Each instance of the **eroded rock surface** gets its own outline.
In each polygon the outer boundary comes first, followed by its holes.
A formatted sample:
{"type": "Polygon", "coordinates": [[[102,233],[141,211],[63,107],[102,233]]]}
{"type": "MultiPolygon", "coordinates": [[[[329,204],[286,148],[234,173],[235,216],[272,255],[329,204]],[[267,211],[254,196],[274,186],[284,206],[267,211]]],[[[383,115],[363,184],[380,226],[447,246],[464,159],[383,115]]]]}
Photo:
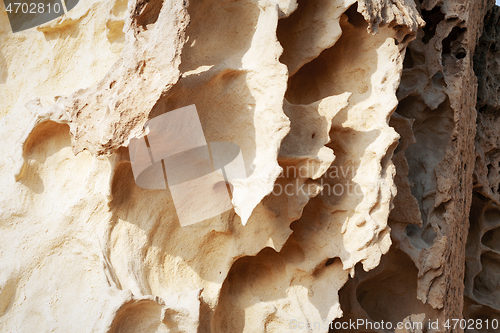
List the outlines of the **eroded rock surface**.
{"type": "MultiPolygon", "coordinates": [[[[478,78],[478,91],[476,107],[478,111],[476,141],[476,164],[474,174],[474,186],[473,199],[470,216],[470,227],[467,241],[466,254],[465,288],[464,292],[465,298],[464,316],[470,320],[500,321],[499,283],[500,279],[499,271],[500,263],[499,250],[500,194],[499,190],[500,180],[500,143],[499,136],[500,130],[498,96],[498,69],[496,64],[498,56],[497,43],[499,39],[498,26],[500,7],[494,6],[488,12],[484,20],[484,30],[478,43],[474,61],[474,68],[478,78]]],[[[495,328],[490,325],[479,330],[476,326],[471,332],[494,332],[495,328]]]]}
{"type": "Polygon", "coordinates": [[[429,327],[429,320],[456,318],[491,315],[498,318],[497,281],[491,278],[498,270],[495,225],[499,209],[498,132],[494,62],[496,9],[489,12],[478,54],[475,49],[490,2],[387,0],[188,0],[108,0],[81,0],[73,10],[47,24],[12,34],[4,7],[0,12],[0,243],[0,330],[7,332],[242,332],[335,331],[335,325],[361,319],[373,322],[423,323],[422,332],[450,331],[444,327],[429,327]],[[207,142],[232,142],[240,147],[247,178],[230,179],[232,210],[190,226],[180,226],[170,189],[144,189],[136,184],[128,150],[129,141],[148,135],[147,121],[194,103],[207,142]],[[489,73],[494,82],[480,77],[478,130],[476,135],[476,83],[472,65],[474,53],[486,67],[476,66],[476,73],[489,73]],[[465,255],[470,209],[471,229],[465,255]]]}
{"type": "Polygon", "coordinates": [[[359,276],[349,281],[341,292],[341,303],[345,298],[346,309],[351,309],[350,319],[361,318],[374,321],[388,320],[392,322],[405,322],[413,316],[422,315],[423,329],[432,332],[456,330],[444,326],[447,319],[462,319],[464,266],[465,262],[464,252],[472,190],[472,179],[475,162],[474,142],[476,111],[475,78],[472,63],[477,41],[477,31],[481,29],[481,20],[486,12],[486,3],[476,2],[465,3],[457,1],[429,2],[416,3],[419,10],[427,25],[418,31],[416,40],[412,41],[407,49],[401,83],[398,90],[399,105],[391,120],[391,124],[401,136],[401,141],[393,157],[397,170],[396,182],[398,189],[389,221],[393,246],[380,265],[372,272],[359,272],[359,276]],[[406,287],[405,301],[398,299],[403,293],[402,285],[406,287]],[[432,327],[429,321],[442,323],[439,327],[432,327]],[[395,310],[394,303],[401,304],[395,310]]]}

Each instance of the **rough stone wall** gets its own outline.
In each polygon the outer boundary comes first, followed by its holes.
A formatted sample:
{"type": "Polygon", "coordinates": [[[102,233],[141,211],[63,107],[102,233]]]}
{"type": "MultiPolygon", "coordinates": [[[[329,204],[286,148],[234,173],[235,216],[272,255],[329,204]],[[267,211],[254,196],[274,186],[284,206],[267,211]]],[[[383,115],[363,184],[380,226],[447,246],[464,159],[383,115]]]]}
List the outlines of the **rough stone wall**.
{"type": "MultiPolygon", "coordinates": [[[[477,133],[475,142],[476,152],[476,165],[474,175],[473,199],[470,216],[470,226],[467,243],[466,254],[465,288],[464,293],[465,299],[464,316],[471,319],[500,320],[500,306],[498,290],[500,259],[498,254],[499,248],[500,198],[499,186],[500,182],[500,158],[499,143],[500,123],[498,117],[499,108],[498,101],[498,69],[496,63],[498,56],[497,44],[498,36],[500,7],[494,5],[484,18],[484,31],[479,40],[474,59],[474,68],[478,78],[477,117],[477,133]]],[[[471,332],[492,332],[497,331],[491,327],[489,329],[471,330],[471,332]]]]}
{"type": "Polygon", "coordinates": [[[398,191],[389,220],[393,242],[392,248],[375,270],[368,272],[359,271],[358,276],[348,282],[341,292],[341,305],[344,296],[353,314],[352,319],[360,317],[376,321],[387,320],[394,322],[400,321],[406,316],[407,320],[439,321],[440,327],[436,330],[428,326],[429,331],[448,331],[445,320],[462,318],[465,253],[465,244],[468,232],[468,217],[471,204],[472,180],[475,162],[474,137],[476,130],[476,78],[473,71],[473,57],[479,34],[482,28],[482,18],[493,3],[452,1],[434,2],[424,1],[417,5],[427,25],[418,31],[416,40],[412,41],[407,49],[401,83],[398,90],[399,105],[391,120],[391,124],[401,136],[400,144],[393,157],[397,170],[396,182],[398,191]],[[393,309],[395,303],[401,304],[398,310],[393,309]]]}
{"type": "MultiPolygon", "coordinates": [[[[11,332],[335,332],[334,326],[351,320],[425,322],[427,332],[461,331],[442,326],[447,318],[500,318],[495,275],[500,273],[496,229],[499,218],[499,134],[497,117],[496,30],[498,11],[491,1],[335,0],[129,0],[81,0],[75,8],[63,16],[34,28],[12,34],[4,5],[0,12],[0,331],[11,332]],[[147,190],[136,185],[127,147],[131,140],[148,135],[145,125],[150,119],[195,103],[207,142],[233,142],[240,147],[248,177],[231,181],[233,209],[192,226],[180,227],[171,190],[147,190]],[[429,321],[438,319],[440,327],[429,327],[429,321]]],[[[394,330],[362,329],[338,331],[383,332],[394,330]]]]}

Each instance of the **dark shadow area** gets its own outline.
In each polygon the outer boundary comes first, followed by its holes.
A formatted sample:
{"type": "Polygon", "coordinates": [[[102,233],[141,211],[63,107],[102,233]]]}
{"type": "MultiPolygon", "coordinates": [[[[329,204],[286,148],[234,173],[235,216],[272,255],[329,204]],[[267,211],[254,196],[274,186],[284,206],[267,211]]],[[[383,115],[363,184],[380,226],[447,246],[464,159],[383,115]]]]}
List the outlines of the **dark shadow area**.
{"type": "Polygon", "coordinates": [[[445,15],[441,10],[441,6],[437,6],[428,11],[421,8],[421,14],[426,23],[425,27],[423,28],[424,34],[422,40],[424,44],[427,44],[434,36],[436,32],[436,28],[441,21],[445,19],[445,15]]]}
{"type": "Polygon", "coordinates": [[[477,99],[476,110],[481,113],[492,114],[499,115],[500,103],[500,72],[497,65],[500,61],[500,7],[494,6],[486,15],[484,19],[484,26],[483,33],[479,39],[473,57],[473,66],[478,82],[477,99]]]}
{"type": "MultiPolygon", "coordinates": [[[[332,323],[343,323],[356,322],[358,319],[371,322],[390,322],[395,325],[409,315],[425,313],[427,319],[436,317],[439,312],[428,305],[424,305],[417,297],[417,283],[418,271],[413,262],[405,252],[392,247],[389,252],[383,256],[380,264],[370,272],[365,272],[360,263],[356,267],[355,276],[349,280],[339,292],[340,302],[344,316],[332,323]]],[[[366,327],[361,327],[357,330],[348,328],[339,330],[334,328],[330,329],[329,333],[343,332],[347,333],[368,332],[387,332],[381,329],[370,329],[370,325],[366,327]]]]}
{"type": "Polygon", "coordinates": [[[132,19],[136,21],[138,26],[142,26],[143,30],[148,30],[148,25],[153,24],[156,22],[159,16],[161,9],[163,5],[163,0],[138,0],[132,14],[132,19]]]}

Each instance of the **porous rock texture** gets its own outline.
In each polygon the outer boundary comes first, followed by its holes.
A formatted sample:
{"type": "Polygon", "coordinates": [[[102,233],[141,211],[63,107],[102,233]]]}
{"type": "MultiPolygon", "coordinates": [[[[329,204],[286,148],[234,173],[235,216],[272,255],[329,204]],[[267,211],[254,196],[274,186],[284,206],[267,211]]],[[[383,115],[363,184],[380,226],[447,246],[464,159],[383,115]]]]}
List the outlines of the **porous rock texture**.
{"type": "Polygon", "coordinates": [[[446,318],[500,318],[499,290],[500,256],[496,228],[500,227],[498,87],[496,29],[499,13],[491,1],[423,0],[129,0],[80,0],[75,8],[57,19],[13,34],[3,5],[0,9],[0,332],[336,332],[426,332],[462,331],[444,326],[446,318]],[[190,226],[180,227],[170,190],[143,189],[135,183],[128,148],[130,141],[148,134],[147,121],[176,109],[195,104],[207,142],[233,142],[241,148],[247,178],[230,180],[233,210],[190,226]],[[423,329],[387,328],[335,329],[358,319],[374,322],[423,322],[423,329]]]}
{"type": "MultiPolygon", "coordinates": [[[[498,92],[499,85],[498,76],[500,72],[497,63],[499,55],[498,44],[500,36],[499,26],[500,7],[494,6],[488,12],[484,20],[484,30],[479,40],[474,58],[474,69],[478,78],[477,105],[477,132],[475,141],[476,149],[476,165],[474,173],[474,181],[472,205],[470,215],[470,228],[467,242],[466,255],[465,287],[464,294],[465,298],[464,317],[474,320],[500,320],[500,300],[499,296],[500,268],[500,228],[500,120],[498,116],[500,112],[498,92]]],[[[493,332],[498,331],[492,327],[469,331],[473,332],[493,332]]]]}
{"type": "Polygon", "coordinates": [[[388,320],[392,322],[413,321],[412,315],[423,323],[423,330],[406,330],[419,332],[464,331],[458,326],[454,327],[452,319],[462,319],[464,290],[465,248],[468,231],[468,217],[471,204],[473,174],[475,162],[474,136],[476,132],[476,79],[473,69],[473,57],[482,27],[482,20],[488,8],[493,6],[492,2],[465,2],[453,1],[424,1],[416,3],[427,26],[418,31],[416,39],[407,47],[401,82],[397,94],[400,104],[389,122],[401,136],[400,143],[392,158],[397,169],[396,183],[398,192],[389,219],[393,247],[375,270],[366,273],[359,268],[355,277],[347,283],[340,293],[341,304],[351,319],[361,318],[374,321],[388,320]]]}

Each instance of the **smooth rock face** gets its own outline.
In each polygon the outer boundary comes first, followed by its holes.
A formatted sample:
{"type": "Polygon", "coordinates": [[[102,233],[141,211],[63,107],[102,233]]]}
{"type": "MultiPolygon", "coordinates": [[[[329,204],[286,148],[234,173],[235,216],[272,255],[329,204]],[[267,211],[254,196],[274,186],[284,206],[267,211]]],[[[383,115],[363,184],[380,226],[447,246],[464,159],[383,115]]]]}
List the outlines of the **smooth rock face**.
{"type": "Polygon", "coordinates": [[[338,332],[445,332],[445,319],[499,319],[500,227],[500,167],[496,51],[498,8],[488,1],[338,0],[130,0],[81,0],[69,13],[37,27],[12,33],[4,6],[0,11],[0,332],[338,332]],[[128,149],[131,142],[144,142],[149,149],[147,121],[194,103],[206,142],[226,142],[239,146],[246,176],[228,180],[233,208],[199,223],[181,227],[171,189],[145,189],[135,182],[128,149]],[[342,326],[356,320],[393,323],[388,329],[342,326]]]}

